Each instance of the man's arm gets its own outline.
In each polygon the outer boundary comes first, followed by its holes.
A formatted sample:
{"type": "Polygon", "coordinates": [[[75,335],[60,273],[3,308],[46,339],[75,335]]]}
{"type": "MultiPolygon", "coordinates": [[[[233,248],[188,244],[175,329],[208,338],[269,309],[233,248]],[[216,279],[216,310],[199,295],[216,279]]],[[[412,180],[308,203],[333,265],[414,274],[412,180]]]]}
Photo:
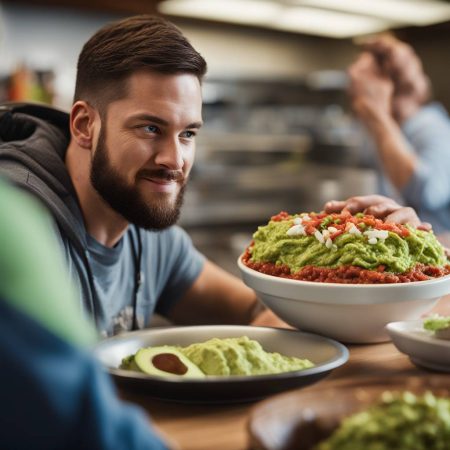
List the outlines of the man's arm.
{"type": "Polygon", "coordinates": [[[436,104],[426,104],[430,99],[430,82],[423,69],[422,63],[412,47],[390,36],[382,36],[366,42],[365,51],[349,69],[352,103],[355,111],[364,123],[375,141],[377,150],[386,175],[408,204],[419,209],[436,210],[443,207],[447,208],[450,198],[449,158],[450,146],[450,121],[444,109],[436,104]]]}
{"type": "Polygon", "coordinates": [[[210,261],[206,261],[203,270],[186,294],[172,307],[168,314],[168,318],[180,325],[205,324],[249,324],[259,326],[288,327],[288,325],[263,306],[256,296],[253,290],[244,285],[242,281],[222,269],[210,261]]]}
{"type": "Polygon", "coordinates": [[[376,112],[374,110],[372,115],[366,115],[365,124],[370,131],[373,138],[386,174],[394,186],[401,191],[406,187],[411,180],[419,165],[419,160],[416,154],[412,150],[401,129],[395,120],[390,116],[380,111],[376,112]]]}
{"type": "Polygon", "coordinates": [[[391,80],[382,74],[374,56],[369,53],[363,53],[349,70],[351,85],[350,91],[353,109],[365,125],[375,141],[380,158],[385,171],[390,180],[400,190],[407,185],[417,168],[418,164],[418,158],[410,148],[399,125],[393,117],[391,109],[394,85],[391,80]]]}

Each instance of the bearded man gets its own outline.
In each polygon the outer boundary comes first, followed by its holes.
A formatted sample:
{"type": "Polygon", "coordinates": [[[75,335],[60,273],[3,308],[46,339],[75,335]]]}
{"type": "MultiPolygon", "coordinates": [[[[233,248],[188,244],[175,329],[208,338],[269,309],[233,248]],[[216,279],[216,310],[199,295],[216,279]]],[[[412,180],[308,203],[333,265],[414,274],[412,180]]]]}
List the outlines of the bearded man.
{"type": "MultiPolygon", "coordinates": [[[[284,326],[287,325],[260,304],[254,292],[236,278],[209,261],[194,248],[188,235],[176,225],[187,181],[194,161],[196,136],[202,124],[201,82],[206,72],[206,62],[174,25],[157,17],[142,14],[105,25],[87,41],[79,55],[74,99],[70,115],[48,107],[30,104],[0,104],[0,174],[39,199],[53,216],[54,230],[64,252],[69,270],[79,289],[81,303],[104,337],[122,331],[147,327],[154,312],[164,315],[178,325],[215,323],[284,326]]],[[[381,203],[384,216],[402,208],[385,197],[355,199],[358,208],[381,203]]],[[[341,209],[346,204],[341,202],[330,207],[341,209]]]]}
{"type": "Polygon", "coordinates": [[[70,271],[79,287],[81,301],[103,335],[111,335],[121,331],[146,327],[155,310],[178,324],[230,323],[283,326],[283,322],[261,306],[254,293],[239,280],[210,262],[194,248],[187,234],[175,224],[178,218],[184,191],[194,159],[196,135],[202,124],[201,81],[206,72],[206,62],[174,25],[160,18],[142,14],[106,25],[90,38],[79,55],[74,101],[69,115],[47,107],[23,104],[3,105],[0,119],[0,173],[35,196],[50,210],[70,271]]]}

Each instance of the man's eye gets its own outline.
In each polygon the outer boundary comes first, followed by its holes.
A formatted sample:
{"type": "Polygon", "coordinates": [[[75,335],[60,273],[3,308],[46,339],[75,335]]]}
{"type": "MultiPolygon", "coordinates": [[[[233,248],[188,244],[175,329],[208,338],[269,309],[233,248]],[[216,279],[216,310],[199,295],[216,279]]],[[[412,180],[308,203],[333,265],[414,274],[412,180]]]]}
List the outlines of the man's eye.
{"type": "Polygon", "coordinates": [[[192,138],[196,136],[196,134],[195,132],[190,130],[187,130],[182,133],[181,132],[181,137],[188,138],[192,138]]]}
{"type": "Polygon", "coordinates": [[[156,126],[152,125],[148,125],[143,127],[144,131],[150,133],[156,133],[158,132],[158,128],[156,126]]]}

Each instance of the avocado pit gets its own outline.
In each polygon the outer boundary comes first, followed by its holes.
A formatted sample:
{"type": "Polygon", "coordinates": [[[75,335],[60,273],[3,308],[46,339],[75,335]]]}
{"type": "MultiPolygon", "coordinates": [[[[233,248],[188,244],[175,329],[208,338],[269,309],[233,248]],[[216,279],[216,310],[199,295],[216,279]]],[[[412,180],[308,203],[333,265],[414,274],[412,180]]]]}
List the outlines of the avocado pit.
{"type": "Polygon", "coordinates": [[[153,356],[152,360],[152,364],[158,369],[163,371],[177,375],[183,375],[187,373],[188,369],[186,365],[181,361],[179,357],[173,354],[169,353],[162,353],[157,355],[153,356]]]}

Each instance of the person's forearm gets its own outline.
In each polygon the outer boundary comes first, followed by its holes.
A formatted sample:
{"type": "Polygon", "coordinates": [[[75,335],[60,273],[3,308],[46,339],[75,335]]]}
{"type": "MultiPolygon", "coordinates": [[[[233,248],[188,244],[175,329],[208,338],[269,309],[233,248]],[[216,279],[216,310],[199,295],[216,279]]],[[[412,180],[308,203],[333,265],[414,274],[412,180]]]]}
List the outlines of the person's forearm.
{"type": "Polygon", "coordinates": [[[401,189],[405,187],[410,180],[416,169],[418,161],[416,155],[409,150],[409,145],[396,121],[391,116],[382,114],[375,115],[365,122],[371,134],[375,141],[378,153],[385,172],[392,183],[396,188],[401,189]]]}
{"type": "Polygon", "coordinates": [[[283,328],[292,328],[292,327],[275,315],[272,311],[268,309],[263,307],[262,311],[258,313],[254,319],[250,323],[250,325],[257,326],[265,326],[283,328]]]}

